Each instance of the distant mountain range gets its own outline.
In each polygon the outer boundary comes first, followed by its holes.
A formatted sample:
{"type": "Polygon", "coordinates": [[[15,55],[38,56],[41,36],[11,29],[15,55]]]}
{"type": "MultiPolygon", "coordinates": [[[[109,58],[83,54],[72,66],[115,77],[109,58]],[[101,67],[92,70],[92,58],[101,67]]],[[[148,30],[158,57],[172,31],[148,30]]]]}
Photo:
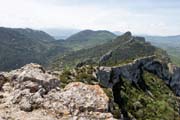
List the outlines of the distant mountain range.
{"type": "Polygon", "coordinates": [[[62,41],[62,44],[67,47],[75,50],[79,50],[85,48],[90,48],[95,46],[98,45],[105,43],[112,40],[117,37],[116,35],[108,31],[102,30],[97,31],[89,30],[83,30],[85,31],[81,31],[71,36],[66,39],[64,40],[66,41],[62,41]]]}
{"type": "MultiPolygon", "coordinates": [[[[78,32],[74,34],[70,36],[65,39],[58,40],[53,37],[45,32],[37,30],[29,29],[30,28],[25,29],[17,28],[8,28],[0,27],[0,70],[8,70],[18,68],[28,63],[33,62],[47,66],[51,63],[53,63],[55,58],[64,61],[65,59],[67,63],[70,62],[75,63],[73,64],[84,61],[85,59],[92,58],[96,61],[104,54],[106,54],[111,51],[114,51],[111,53],[121,55],[125,54],[129,57],[126,58],[133,58],[136,56],[130,55],[133,51],[135,53],[139,56],[143,56],[147,51],[142,47],[146,46],[149,53],[153,53],[158,50],[163,51],[153,46],[146,42],[142,42],[144,38],[138,37],[134,37],[136,42],[134,42],[124,45],[122,38],[111,32],[103,30],[96,31],[90,30],[86,30],[78,32]],[[141,47],[142,50],[139,49],[136,51],[136,47],[141,47]],[[141,42],[137,42],[139,38],[142,40],[141,42]],[[142,52],[139,55],[138,52],[142,52]]],[[[178,63],[180,56],[179,40],[179,36],[160,37],[158,36],[145,36],[146,39],[156,46],[165,49],[169,53],[174,63],[178,63]]],[[[122,36],[127,36],[127,33],[124,35],[122,36]]],[[[126,60],[123,58],[119,57],[123,60],[126,60]]]]}

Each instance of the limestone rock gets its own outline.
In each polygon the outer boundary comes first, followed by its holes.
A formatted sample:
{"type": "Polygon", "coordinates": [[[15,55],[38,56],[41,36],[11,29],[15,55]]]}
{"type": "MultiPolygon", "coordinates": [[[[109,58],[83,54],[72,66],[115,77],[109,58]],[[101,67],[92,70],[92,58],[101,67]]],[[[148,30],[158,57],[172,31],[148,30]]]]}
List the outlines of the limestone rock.
{"type": "Polygon", "coordinates": [[[78,116],[77,117],[84,115],[82,114],[87,114],[86,117],[89,113],[90,118],[91,116],[92,118],[91,114],[95,114],[97,113],[102,114],[102,117],[99,116],[95,116],[98,118],[99,117],[102,119],[103,117],[105,118],[109,116],[109,117],[113,118],[111,114],[106,112],[108,112],[109,99],[101,88],[97,85],[87,85],[83,83],[78,82],[74,82],[69,84],[65,87],[63,92],[58,92],[58,93],[54,91],[48,92],[50,93],[46,95],[45,98],[44,108],[49,109],[53,111],[59,112],[59,114],[74,116],[78,116]]]}
{"type": "Polygon", "coordinates": [[[77,82],[71,83],[67,85],[64,89],[61,89],[57,86],[60,86],[60,80],[49,72],[46,72],[40,65],[34,64],[29,64],[17,70],[14,70],[8,73],[1,73],[0,78],[0,83],[2,90],[0,90],[0,119],[7,120],[37,120],[54,120],[65,119],[74,120],[78,119],[83,120],[98,119],[107,119],[112,120],[114,119],[111,113],[108,112],[109,103],[109,99],[99,85],[87,85],[83,83],[77,82]]]}
{"type": "Polygon", "coordinates": [[[146,85],[144,83],[142,78],[141,77],[142,71],[142,66],[143,66],[154,59],[154,56],[150,56],[148,57],[142,58],[134,60],[132,63],[127,64],[119,66],[111,67],[100,67],[98,71],[97,72],[97,76],[96,74],[98,81],[99,79],[100,85],[101,83],[104,87],[108,87],[112,88],[112,86],[118,82],[119,82],[121,76],[129,80],[135,84],[140,87],[142,87],[142,89],[146,89],[146,85]]]}
{"type": "Polygon", "coordinates": [[[135,60],[131,63],[119,66],[109,67],[100,67],[98,71],[97,69],[96,75],[101,85],[112,88],[112,86],[119,82],[121,77],[125,78],[129,80],[137,86],[144,90],[148,89],[145,87],[147,87],[145,83],[142,78],[143,70],[145,70],[151,73],[152,73],[160,78],[165,81],[166,84],[172,88],[176,94],[176,95],[180,96],[180,67],[175,66],[171,64],[167,64],[155,59],[155,56],[148,56],[150,57],[140,58],[135,60]]]}
{"type": "Polygon", "coordinates": [[[43,68],[43,67],[37,64],[35,64],[31,63],[31,64],[26,65],[23,67],[19,69],[11,71],[11,72],[4,74],[8,79],[12,80],[12,82],[16,89],[17,88],[25,89],[27,88],[31,90],[31,92],[35,92],[39,90],[40,88],[44,88],[46,91],[46,92],[58,86],[59,86],[60,82],[56,77],[46,72],[43,68]]]}

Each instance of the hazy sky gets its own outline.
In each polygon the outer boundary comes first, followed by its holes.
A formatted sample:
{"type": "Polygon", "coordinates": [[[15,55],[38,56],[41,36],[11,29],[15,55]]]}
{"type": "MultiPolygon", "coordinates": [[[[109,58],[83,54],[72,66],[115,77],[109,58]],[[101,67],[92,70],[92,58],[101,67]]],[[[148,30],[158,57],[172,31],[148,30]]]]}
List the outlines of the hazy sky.
{"type": "Polygon", "coordinates": [[[0,26],[11,27],[27,27],[39,29],[46,28],[65,28],[88,29],[105,29],[113,31],[120,31],[124,32],[127,31],[131,31],[136,34],[166,35],[171,35],[180,34],[180,0],[0,0],[0,26]]]}

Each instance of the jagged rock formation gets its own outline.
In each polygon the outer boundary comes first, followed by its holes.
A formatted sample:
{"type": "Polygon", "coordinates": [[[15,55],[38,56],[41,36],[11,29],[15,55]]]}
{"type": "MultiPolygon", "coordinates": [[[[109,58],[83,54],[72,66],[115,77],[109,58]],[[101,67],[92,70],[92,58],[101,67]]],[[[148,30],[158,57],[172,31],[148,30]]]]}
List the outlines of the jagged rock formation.
{"type": "Polygon", "coordinates": [[[47,120],[71,119],[107,119],[112,120],[114,119],[111,113],[108,112],[109,99],[101,88],[97,85],[87,85],[83,83],[78,82],[70,83],[63,89],[59,87],[61,83],[59,79],[53,75],[45,71],[40,65],[36,64],[30,64],[25,66],[20,69],[12,71],[8,73],[0,73],[0,119],[5,120],[47,120]]]}
{"type": "Polygon", "coordinates": [[[175,91],[176,95],[180,96],[180,68],[175,66],[171,64],[168,64],[168,65],[158,60],[155,60],[155,56],[151,56],[147,57],[134,60],[132,63],[127,64],[119,66],[111,67],[100,67],[98,72],[97,73],[97,77],[99,80],[99,81],[103,86],[112,88],[114,84],[118,83],[120,78],[122,77],[127,79],[131,81],[134,84],[144,90],[147,90],[147,88],[142,78],[143,70],[145,70],[156,75],[160,78],[163,79],[166,83],[168,85],[175,91]]]}
{"type": "Polygon", "coordinates": [[[121,93],[124,84],[123,79],[124,79],[128,80],[131,84],[133,86],[143,91],[153,98],[154,98],[154,96],[151,92],[151,91],[150,87],[152,87],[152,86],[148,86],[143,77],[143,75],[146,71],[153,74],[164,81],[166,84],[168,86],[174,91],[177,96],[180,96],[180,68],[176,67],[171,64],[168,64],[168,65],[159,60],[155,59],[155,56],[150,56],[148,57],[142,58],[134,60],[132,63],[122,65],[118,66],[110,67],[100,67],[97,72],[97,80],[98,78],[100,84],[105,87],[112,88],[113,91],[114,101],[115,102],[118,104],[121,109],[121,111],[125,118],[129,119],[128,112],[125,108],[126,107],[123,99],[121,93]]]}
{"type": "Polygon", "coordinates": [[[120,78],[123,77],[131,81],[138,86],[142,86],[142,87],[145,85],[142,82],[142,81],[141,77],[143,70],[142,72],[143,66],[144,66],[148,63],[152,61],[153,61],[154,57],[155,56],[149,56],[151,57],[147,57],[139,59],[134,60],[134,62],[127,64],[119,66],[111,67],[100,67],[98,72],[97,73],[97,77],[99,80],[100,84],[104,85],[103,86],[112,88],[114,84],[118,83],[120,78]],[[141,85],[141,82],[142,84],[144,85],[141,85]]]}

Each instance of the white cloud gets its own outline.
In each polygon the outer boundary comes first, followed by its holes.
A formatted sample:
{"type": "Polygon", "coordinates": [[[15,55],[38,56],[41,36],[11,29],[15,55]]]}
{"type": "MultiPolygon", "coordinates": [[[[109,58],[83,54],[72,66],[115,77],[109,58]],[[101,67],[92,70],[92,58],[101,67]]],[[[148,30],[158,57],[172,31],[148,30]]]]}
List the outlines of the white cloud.
{"type": "MultiPolygon", "coordinates": [[[[159,9],[156,13],[155,10],[151,10],[147,9],[143,11],[139,11],[143,9],[130,8],[130,6],[125,6],[125,4],[121,5],[114,5],[114,8],[112,2],[110,7],[108,4],[102,2],[102,4],[106,4],[106,6],[99,4],[84,4],[78,5],[78,1],[76,5],[67,4],[62,0],[60,2],[56,0],[0,0],[0,26],[15,27],[21,27],[44,28],[61,28],[61,27],[65,28],[98,29],[107,29],[117,31],[117,30],[125,32],[129,30],[135,33],[159,34],[161,35],[176,34],[180,34],[180,29],[177,27],[178,23],[174,22],[180,19],[178,16],[174,16],[176,14],[172,14],[173,10],[169,8],[167,8],[171,11],[163,11],[159,9]]],[[[73,0],[75,4],[77,0],[73,0]]],[[[174,12],[177,13],[179,12],[174,12]]]]}

